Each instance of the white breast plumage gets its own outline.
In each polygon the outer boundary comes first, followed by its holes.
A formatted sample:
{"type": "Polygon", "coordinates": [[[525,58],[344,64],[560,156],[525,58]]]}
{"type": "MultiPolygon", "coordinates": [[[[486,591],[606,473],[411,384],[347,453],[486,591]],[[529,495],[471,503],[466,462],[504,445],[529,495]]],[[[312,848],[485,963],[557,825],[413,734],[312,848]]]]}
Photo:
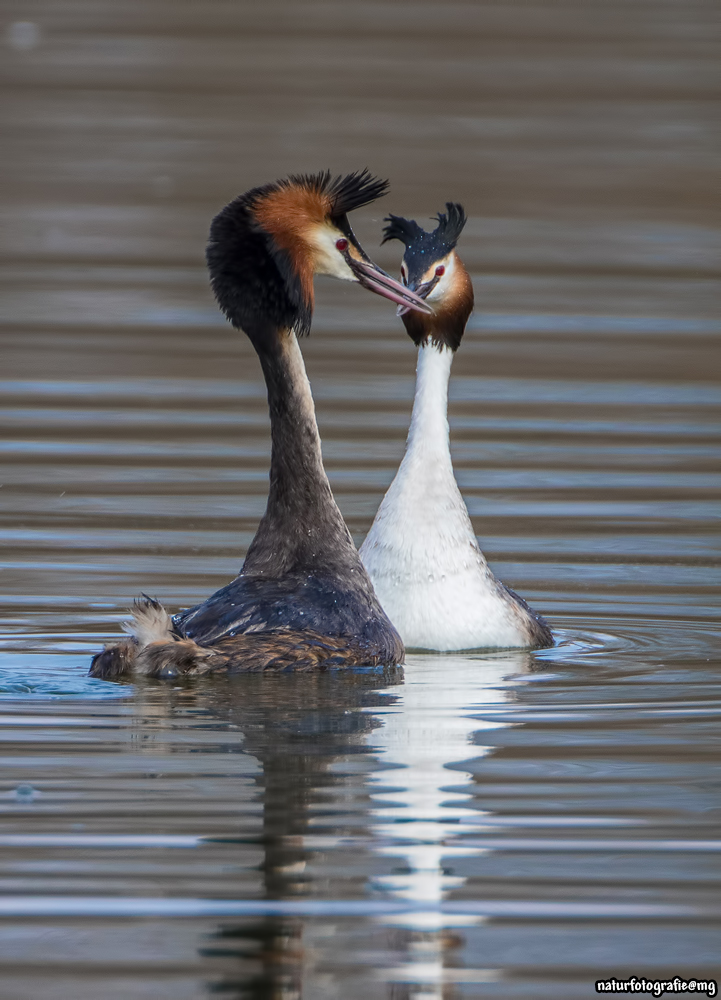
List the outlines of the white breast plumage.
{"type": "Polygon", "coordinates": [[[360,554],[383,607],[408,648],[444,650],[521,647],[537,644],[533,640],[535,620],[529,611],[508,592],[492,574],[479,547],[468,512],[455,480],[450,453],[447,414],[447,392],[453,353],[449,348],[426,344],[419,348],[415,401],[405,454],[396,476],[384,498],[360,554]]]}

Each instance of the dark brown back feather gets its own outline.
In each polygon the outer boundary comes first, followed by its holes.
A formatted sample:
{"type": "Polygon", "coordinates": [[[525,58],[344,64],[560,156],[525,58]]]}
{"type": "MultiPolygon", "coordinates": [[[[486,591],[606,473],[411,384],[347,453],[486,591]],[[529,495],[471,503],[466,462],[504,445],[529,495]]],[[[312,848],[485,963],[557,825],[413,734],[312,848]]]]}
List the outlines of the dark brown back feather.
{"type": "Polygon", "coordinates": [[[159,679],[178,677],[198,677],[213,673],[307,671],[336,668],[393,666],[403,659],[403,648],[400,642],[391,663],[384,660],[355,637],[327,636],[313,630],[280,630],[226,637],[213,646],[202,646],[188,639],[152,643],[141,650],[131,639],[108,647],[94,658],[90,672],[92,676],[109,680],[130,679],[138,675],[159,679]]]}

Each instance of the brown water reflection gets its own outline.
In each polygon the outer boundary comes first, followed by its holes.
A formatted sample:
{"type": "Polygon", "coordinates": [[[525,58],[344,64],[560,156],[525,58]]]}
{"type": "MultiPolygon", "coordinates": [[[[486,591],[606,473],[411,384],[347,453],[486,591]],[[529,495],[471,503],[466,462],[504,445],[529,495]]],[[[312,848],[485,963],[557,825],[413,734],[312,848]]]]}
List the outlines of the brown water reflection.
{"type": "MultiPolygon", "coordinates": [[[[2,532],[0,964],[10,1000],[124,1000],[128,997],[422,998],[589,996],[599,975],[718,975],[719,453],[719,317],[716,106],[720,70],[715,6],[702,0],[468,4],[63,2],[4,6],[0,253],[2,532]],[[89,656],[142,588],[175,607],[193,604],[236,573],[265,503],[269,442],[263,387],[251,347],[217,315],[201,260],[210,217],[236,192],[293,171],[367,166],[391,179],[392,195],[356,219],[359,238],[394,273],[398,250],[376,247],[387,210],[423,218],[457,198],[472,216],[462,241],[479,308],[453,368],[451,419],[456,470],[484,549],[498,574],[552,620],[561,644],[535,657],[411,657],[404,674],[256,679],[184,689],[115,687],[85,678],[89,656]]],[[[320,281],[314,330],[305,347],[333,490],[359,542],[401,457],[413,391],[413,349],[389,307],[358,289],[320,281]]]]}

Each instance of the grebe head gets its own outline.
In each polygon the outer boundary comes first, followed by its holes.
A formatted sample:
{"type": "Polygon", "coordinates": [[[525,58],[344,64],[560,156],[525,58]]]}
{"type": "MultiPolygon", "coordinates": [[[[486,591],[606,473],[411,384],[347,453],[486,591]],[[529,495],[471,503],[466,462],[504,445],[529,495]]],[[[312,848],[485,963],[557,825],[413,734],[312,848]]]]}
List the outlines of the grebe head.
{"type": "Polygon", "coordinates": [[[430,342],[448,347],[454,351],[459,347],[468,319],[473,309],[474,299],[471,280],[455,249],[457,241],[466,223],[467,218],[461,204],[448,202],[446,206],[446,214],[437,214],[438,226],[431,232],[424,231],[415,221],[392,215],[387,216],[383,242],[396,238],[405,244],[405,249],[401,269],[402,283],[432,306],[433,314],[427,315],[411,312],[401,303],[398,309],[409,335],[418,346],[430,342]]]}
{"type": "Polygon", "coordinates": [[[219,305],[234,326],[244,329],[253,339],[270,329],[293,329],[298,335],[309,333],[314,301],[313,275],[324,274],[355,282],[411,310],[431,312],[421,297],[394,280],[371,261],[358,242],[348,222],[347,213],[372,202],[387,192],[389,182],[374,178],[365,170],[333,178],[329,171],[311,175],[296,175],[249,191],[232,201],[213,220],[206,256],[213,289],[219,305]]]}

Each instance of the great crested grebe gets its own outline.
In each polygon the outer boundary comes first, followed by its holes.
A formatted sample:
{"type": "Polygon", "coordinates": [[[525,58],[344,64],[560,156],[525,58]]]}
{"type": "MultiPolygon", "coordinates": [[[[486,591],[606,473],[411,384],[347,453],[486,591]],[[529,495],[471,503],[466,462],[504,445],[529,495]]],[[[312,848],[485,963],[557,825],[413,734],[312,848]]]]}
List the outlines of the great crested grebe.
{"type": "Polygon", "coordinates": [[[401,270],[404,283],[434,307],[431,315],[414,314],[401,304],[397,310],[418,350],[417,380],[411,421],[404,458],[359,552],[385,611],[399,632],[406,647],[444,651],[486,648],[527,648],[553,645],[552,633],[545,620],[493,575],[480,549],[466,507],[454,476],[448,438],[447,395],[452,359],[459,346],[474,303],[472,282],[454,247],[467,220],[461,204],[447,203],[446,214],[439,214],[436,230],[427,233],[416,222],[389,215],[383,241],[399,239],[405,246],[401,270]]]}
{"type": "Polygon", "coordinates": [[[385,195],[388,185],[364,171],[333,179],[329,172],[294,177],[248,191],[227,205],[212,222],[207,258],[213,290],[220,307],[232,324],[246,333],[258,355],[267,387],[271,427],[270,485],[267,507],[238,577],[197,606],[171,617],[160,604],[146,597],[135,603],[133,621],[124,626],[131,637],[98,653],[91,666],[91,675],[112,678],[135,673],[151,676],[195,675],[218,671],[282,669],[310,669],[317,666],[394,665],[403,661],[402,642],[380,605],[333,496],[323,466],[313,400],[297,338],[310,330],[314,299],[313,277],[317,272],[356,282],[411,310],[431,311],[420,297],[388,276],[367,257],[350,228],[346,214],[385,195]]]}

